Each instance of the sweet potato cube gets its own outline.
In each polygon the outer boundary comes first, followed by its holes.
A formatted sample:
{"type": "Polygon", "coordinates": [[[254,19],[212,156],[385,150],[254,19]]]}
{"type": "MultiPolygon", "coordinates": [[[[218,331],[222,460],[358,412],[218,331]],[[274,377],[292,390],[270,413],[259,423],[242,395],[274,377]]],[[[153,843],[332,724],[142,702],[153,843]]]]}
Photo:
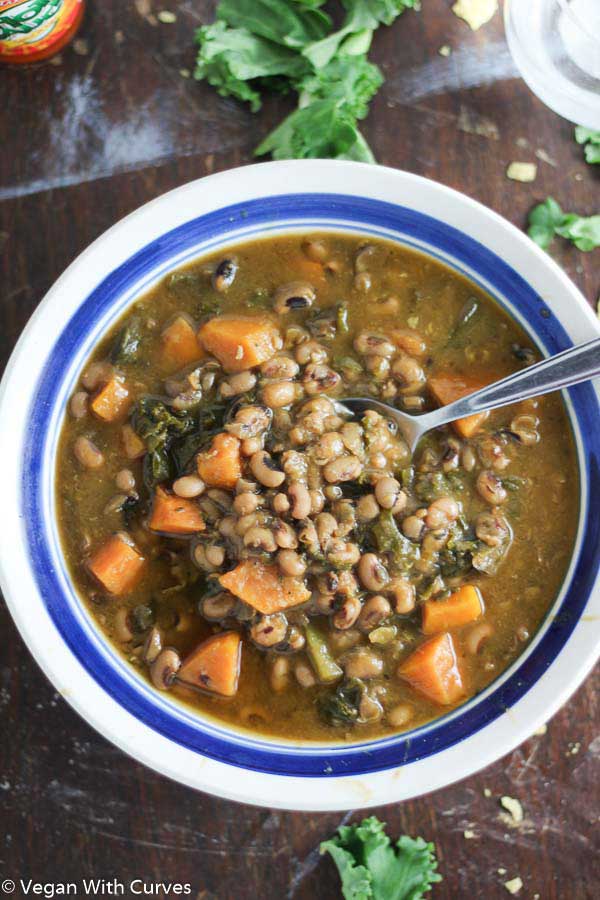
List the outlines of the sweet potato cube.
{"type": "Polygon", "coordinates": [[[145,560],[134,545],[119,534],[114,534],[98,548],[89,561],[88,569],[101,584],[109,594],[120,595],[128,592],[135,584],[145,564],[145,560]]]}
{"type": "Polygon", "coordinates": [[[237,437],[224,433],[219,433],[214,437],[210,448],[197,456],[197,470],[201,479],[209,486],[227,489],[232,489],[242,474],[240,447],[240,441],[237,437]]]}
{"type": "Polygon", "coordinates": [[[146,446],[143,440],[137,434],[130,424],[124,424],[121,429],[121,440],[125,456],[129,459],[137,459],[145,455],[146,451],[146,446]]]}
{"type": "Polygon", "coordinates": [[[223,587],[262,614],[269,615],[302,604],[310,598],[310,594],[303,581],[291,576],[283,576],[277,565],[268,564],[256,559],[249,559],[239,563],[236,568],[220,577],[219,581],[223,587]]]}
{"type": "Polygon", "coordinates": [[[177,680],[185,684],[228,697],[234,696],[237,691],[240,669],[242,644],[239,632],[231,631],[213,635],[201,643],[184,659],[177,673],[177,680]]]}
{"type": "Polygon", "coordinates": [[[203,358],[205,353],[200,346],[195,329],[188,319],[183,315],[178,315],[161,333],[162,355],[164,363],[175,370],[183,368],[203,358]]]}
{"type": "Polygon", "coordinates": [[[473,585],[468,584],[461,587],[447,598],[440,600],[427,600],[422,607],[422,631],[426,634],[434,634],[457,628],[474,621],[480,617],[484,610],[483,600],[479,589],[473,585]]]}
{"type": "Polygon", "coordinates": [[[205,530],[206,526],[198,506],[192,499],[185,499],[168,493],[160,487],[156,489],[153,501],[152,510],[149,526],[151,530],[166,534],[179,535],[193,534],[205,530]]]}
{"type": "Polygon", "coordinates": [[[128,388],[120,377],[114,375],[99,391],[93,399],[90,406],[92,411],[97,417],[106,422],[112,422],[123,417],[127,411],[131,402],[128,388]]]}
{"type": "Polygon", "coordinates": [[[283,345],[279,330],[272,322],[264,318],[236,316],[220,316],[211,319],[200,328],[198,337],[202,347],[217,358],[227,372],[236,372],[257,366],[273,356],[283,345]]]}
{"type": "MultiPolygon", "coordinates": [[[[487,379],[483,378],[473,378],[464,375],[440,374],[429,377],[428,387],[435,400],[443,406],[476,392],[494,380],[493,376],[487,379]]],[[[465,438],[469,438],[479,431],[490,414],[486,411],[456,420],[452,425],[458,434],[465,438]]]]}
{"type": "Polygon", "coordinates": [[[441,705],[449,705],[458,701],[464,694],[463,682],[458,666],[451,636],[447,633],[442,633],[425,641],[405,660],[400,665],[397,671],[398,676],[409,683],[413,688],[434,702],[441,705]]]}

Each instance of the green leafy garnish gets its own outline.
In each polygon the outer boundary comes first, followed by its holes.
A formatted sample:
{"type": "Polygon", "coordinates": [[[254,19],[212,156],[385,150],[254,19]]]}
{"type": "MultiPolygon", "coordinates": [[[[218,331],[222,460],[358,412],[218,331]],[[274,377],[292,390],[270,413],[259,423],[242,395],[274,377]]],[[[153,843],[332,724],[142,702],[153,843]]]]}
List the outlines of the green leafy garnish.
{"type": "Polygon", "coordinates": [[[600,130],[594,130],[581,126],[577,126],[575,130],[575,138],[578,144],[584,145],[584,153],[586,161],[590,164],[600,164],[600,130]]]}
{"type": "Polygon", "coordinates": [[[347,11],[346,17],[340,29],[322,39],[304,48],[303,53],[311,62],[315,68],[323,68],[338,53],[352,54],[368,51],[373,33],[381,24],[390,25],[401,13],[410,8],[418,8],[419,4],[418,0],[343,0],[343,4],[347,11]]]}
{"type": "Polygon", "coordinates": [[[555,235],[561,236],[569,240],[581,251],[588,252],[600,246],[600,214],[587,217],[583,217],[573,213],[564,213],[560,206],[553,198],[549,197],[530,212],[528,222],[528,235],[543,249],[548,249],[555,235]]]}
{"type": "Polygon", "coordinates": [[[261,91],[297,91],[298,107],[263,140],[255,152],[258,156],[270,153],[276,159],[324,157],[374,162],[374,156],[356,124],[367,115],[369,102],[384,81],[380,70],[366,58],[373,32],[381,24],[391,24],[404,9],[419,7],[418,0],[341,0],[347,15],[339,31],[333,31],[330,17],[320,9],[321,0],[221,0],[216,9],[217,22],[197,29],[196,40],[199,46],[195,78],[207,80],[223,96],[231,96],[249,103],[253,112],[261,107],[261,91]]]}
{"type": "Polygon", "coordinates": [[[385,830],[385,825],[375,817],[368,817],[359,824],[339,827],[337,836],[320,844],[320,853],[330,853],[338,869],[342,884],[342,892],[345,900],[421,900],[433,885],[441,881],[438,871],[434,845],[419,838],[414,839],[407,836],[401,836],[394,847],[385,830]]]}
{"type": "Polygon", "coordinates": [[[296,52],[250,32],[245,28],[228,28],[225,22],[218,21],[213,24],[199,28],[196,33],[196,40],[200,47],[194,77],[198,80],[206,79],[223,96],[231,96],[249,103],[253,112],[258,111],[262,104],[260,89],[281,87],[283,78],[294,80],[302,76],[308,69],[306,61],[296,52]]]}

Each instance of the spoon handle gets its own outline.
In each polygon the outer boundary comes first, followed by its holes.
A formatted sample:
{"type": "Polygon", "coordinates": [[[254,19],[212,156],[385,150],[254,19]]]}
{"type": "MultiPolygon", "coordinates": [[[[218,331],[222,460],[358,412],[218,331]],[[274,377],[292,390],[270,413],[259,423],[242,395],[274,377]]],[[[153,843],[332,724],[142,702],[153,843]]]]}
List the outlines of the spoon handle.
{"type": "Polygon", "coordinates": [[[438,426],[475,413],[490,410],[529,398],[569,387],[600,375],[600,337],[583,344],[575,346],[517,372],[472,394],[429,414],[428,417],[436,418],[435,425],[438,426]]]}

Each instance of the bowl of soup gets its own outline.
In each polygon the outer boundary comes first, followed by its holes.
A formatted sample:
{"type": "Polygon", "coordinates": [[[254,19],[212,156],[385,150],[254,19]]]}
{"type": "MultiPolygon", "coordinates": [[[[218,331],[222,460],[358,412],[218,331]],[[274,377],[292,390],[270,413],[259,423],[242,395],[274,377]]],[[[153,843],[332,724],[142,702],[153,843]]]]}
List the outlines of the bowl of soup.
{"type": "Polygon", "coordinates": [[[390,419],[374,411],[351,417],[340,401],[349,396],[373,397],[419,416],[595,334],[599,326],[574,286],[550,259],[503,219],[455,191],[406,173],[350,163],[311,161],[256,165],[193,182],[148,204],[109,230],[74,262],[42,302],[17,345],[1,386],[1,456],[8,476],[0,557],[3,588],[13,616],[33,654],[61,693],[99,731],[136,758],[183,783],[233,800],[298,809],[340,809],[405,799],[468,775],[512,749],[545,721],[579,684],[597,657],[599,524],[598,393],[591,384],[461,420],[426,436],[413,455],[390,419]]]}

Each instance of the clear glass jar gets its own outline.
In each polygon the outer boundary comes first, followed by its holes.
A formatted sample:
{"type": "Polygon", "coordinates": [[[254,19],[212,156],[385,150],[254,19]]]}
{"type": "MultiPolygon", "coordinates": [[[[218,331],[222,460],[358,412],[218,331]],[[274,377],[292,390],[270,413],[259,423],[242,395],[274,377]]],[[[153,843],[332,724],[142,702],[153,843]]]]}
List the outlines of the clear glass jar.
{"type": "Polygon", "coordinates": [[[551,109],[575,123],[594,129],[600,129],[600,0],[505,0],[504,10],[507,39],[514,60],[529,87],[551,109]]]}

